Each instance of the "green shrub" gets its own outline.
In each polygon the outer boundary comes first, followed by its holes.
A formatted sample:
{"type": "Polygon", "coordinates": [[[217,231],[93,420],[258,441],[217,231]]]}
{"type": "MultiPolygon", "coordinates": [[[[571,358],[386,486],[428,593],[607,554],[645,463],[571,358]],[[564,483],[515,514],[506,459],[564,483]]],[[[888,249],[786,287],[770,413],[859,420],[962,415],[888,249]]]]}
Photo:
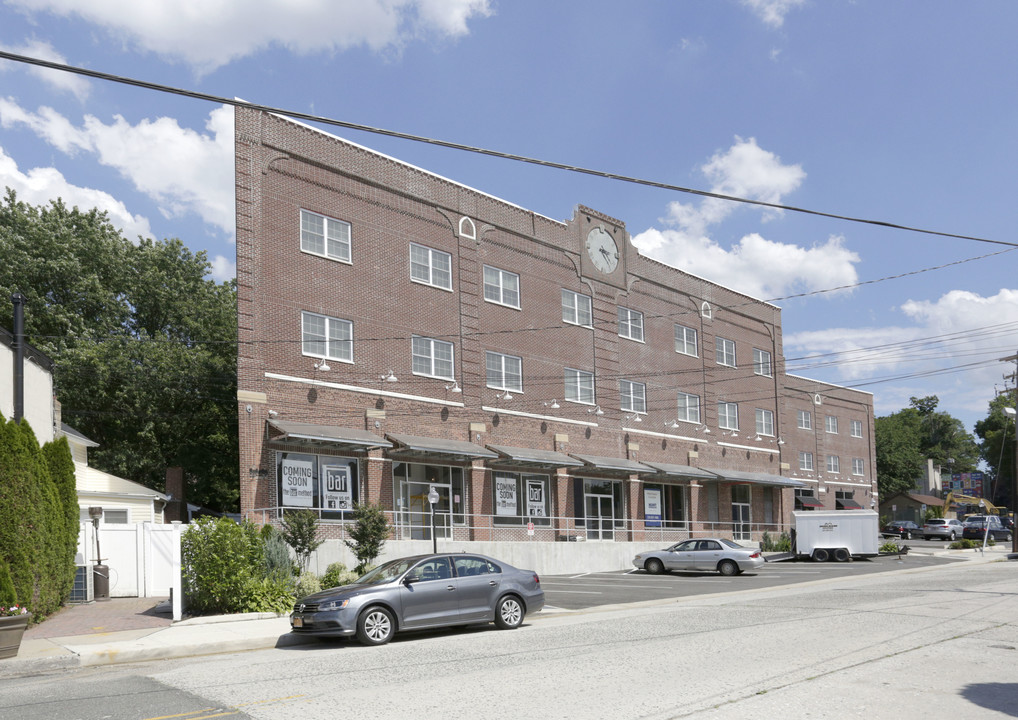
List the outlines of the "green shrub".
{"type": "Polygon", "coordinates": [[[267,577],[259,579],[250,578],[245,587],[242,600],[238,608],[238,612],[266,612],[287,613],[292,610],[295,601],[294,584],[291,579],[281,580],[267,577]]]}
{"type": "Polygon", "coordinates": [[[322,591],[322,586],[321,582],[315,573],[305,572],[298,577],[296,584],[295,593],[297,599],[322,591]]]}
{"type": "Polygon", "coordinates": [[[227,518],[204,517],[191,524],[182,536],[182,576],[188,608],[192,614],[209,614],[238,612],[247,605],[246,594],[252,580],[260,580],[264,569],[263,544],[255,526],[249,522],[238,524],[227,518]]]}
{"type": "Polygon", "coordinates": [[[391,531],[389,523],[382,506],[368,503],[355,504],[353,515],[354,524],[349,532],[351,539],[344,542],[353,551],[359,562],[355,569],[356,573],[363,574],[367,568],[381,552],[391,531]]]}
{"type": "Polygon", "coordinates": [[[981,541],[976,541],[972,539],[960,539],[949,544],[948,549],[971,549],[981,547],[981,541]]]}
{"type": "Polygon", "coordinates": [[[764,532],[761,541],[761,552],[791,552],[791,540],[788,533],[782,532],[778,539],[774,540],[768,532],[764,532]]]}
{"type": "MultiPolygon", "coordinates": [[[[291,558],[289,549],[285,541],[278,532],[266,533],[261,534],[263,546],[263,572],[265,578],[273,579],[283,582],[292,582],[294,571],[294,564],[291,558]]],[[[267,525],[263,527],[272,527],[267,525]]]]}
{"type": "Polygon", "coordinates": [[[879,552],[884,553],[896,553],[900,551],[900,547],[894,540],[889,540],[880,545],[879,552]]]}
{"type": "Polygon", "coordinates": [[[348,571],[343,563],[335,562],[329,565],[326,572],[321,579],[321,584],[322,588],[331,588],[351,583],[359,577],[356,572],[348,571]]]}
{"type": "Polygon", "coordinates": [[[310,556],[324,541],[317,538],[319,521],[316,513],[309,509],[285,510],[282,521],[282,535],[285,541],[294,551],[299,572],[303,574],[307,569],[310,556]]]}
{"type": "Polygon", "coordinates": [[[17,604],[17,597],[7,564],[1,557],[0,560],[0,608],[10,607],[17,604]]]}

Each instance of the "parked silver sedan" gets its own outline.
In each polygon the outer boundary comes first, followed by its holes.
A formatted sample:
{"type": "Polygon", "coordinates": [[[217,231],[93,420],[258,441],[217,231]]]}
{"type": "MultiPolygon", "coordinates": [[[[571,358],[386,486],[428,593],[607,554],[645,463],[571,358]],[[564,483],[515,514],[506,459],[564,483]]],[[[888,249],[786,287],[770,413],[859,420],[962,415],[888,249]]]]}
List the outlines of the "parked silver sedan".
{"type": "Polygon", "coordinates": [[[292,632],[320,636],[356,636],[363,644],[376,645],[388,642],[397,631],[494,622],[500,629],[513,629],[521,625],[526,614],[540,611],[544,605],[544,595],[537,572],[519,569],[485,556],[473,554],[433,554],[402,558],[384,563],[349,585],[329,589],[307,596],[296,603],[290,618],[292,632]]]}
{"type": "Polygon", "coordinates": [[[747,570],[757,569],[766,561],[758,549],[741,545],[731,540],[722,538],[698,538],[681,541],[664,550],[645,552],[636,555],[633,561],[634,566],[653,574],[675,570],[696,571],[716,571],[728,576],[739,574],[747,570]]]}

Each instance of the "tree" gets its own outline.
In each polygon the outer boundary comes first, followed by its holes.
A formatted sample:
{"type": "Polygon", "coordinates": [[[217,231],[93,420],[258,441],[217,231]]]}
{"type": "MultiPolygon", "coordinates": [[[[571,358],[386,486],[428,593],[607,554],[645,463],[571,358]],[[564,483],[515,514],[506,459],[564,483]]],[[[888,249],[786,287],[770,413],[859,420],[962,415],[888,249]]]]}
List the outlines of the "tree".
{"type": "Polygon", "coordinates": [[[353,551],[359,562],[355,570],[359,574],[365,572],[367,568],[381,552],[385,542],[389,535],[391,529],[384,511],[381,506],[368,503],[355,504],[353,515],[354,525],[349,532],[351,539],[344,542],[353,551]]]}
{"type": "Polygon", "coordinates": [[[317,539],[318,531],[318,515],[311,509],[297,509],[285,511],[282,521],[282,533],[284,540],[294,551],[300,575],[306,572],[311,554],[325,541],[317,539]]]}
{"type": "Polygon", "coordinates": [[[922,398],[910,397],[910,404],[920,413],[921,443],[920,449],[924,456],[933,460],[936,465],[950,468],[955,472],[967,473],[977,469],[979,460],[979,447],[972,435],[966,431],[963,422],[945,412],[936,412],[939,401],[936,395],[922,398]]]}
{"type": "Polygon", "coordinates": [[[100,445],[89,453],[92,466],[162,491],[167,467],[183,467],[189,501],[218,510],[237,510],[239,499],[236,399],[236,284],[206,280],[211,267],[204,252],[192,253],[177,239],[130,243],[110,224],[104,212],[69,209],[59,200],[37,208],[18,201],[10,189],[0,207],[0,317],[10,317],[12,292],[19,291],[26,297],[25,327],[29,342],[55,360],[55,382],[64,420],[100,445]]]}
{"type": "Polygon", "coordinates": [[[988,474],[991,479],[991,490],[987,490],[987,496],[993,503],[1014,509],[1015,504],[1011,496],[1011,484],[1015,471],[1015,430],[1014,419],[1007,416],[1003,411],[1005,407],[1015,408],[1015,390],[994,398],[989,404],[988,417],[975,423],[975,434],[981,438],[980,455],[988,467],[988,474]]]}

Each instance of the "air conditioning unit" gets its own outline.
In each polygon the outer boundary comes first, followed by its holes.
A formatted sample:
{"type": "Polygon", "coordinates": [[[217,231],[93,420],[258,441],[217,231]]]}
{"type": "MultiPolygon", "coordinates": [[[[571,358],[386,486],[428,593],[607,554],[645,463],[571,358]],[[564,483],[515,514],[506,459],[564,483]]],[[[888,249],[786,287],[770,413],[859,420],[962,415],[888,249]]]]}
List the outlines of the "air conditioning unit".
{"type": "Polygon", "coordinates": [[[69,600],[70,603],[89,603],[94,601],[94,591],[92,566],[88,565],[77,565],[73,585],[69,600]]]}

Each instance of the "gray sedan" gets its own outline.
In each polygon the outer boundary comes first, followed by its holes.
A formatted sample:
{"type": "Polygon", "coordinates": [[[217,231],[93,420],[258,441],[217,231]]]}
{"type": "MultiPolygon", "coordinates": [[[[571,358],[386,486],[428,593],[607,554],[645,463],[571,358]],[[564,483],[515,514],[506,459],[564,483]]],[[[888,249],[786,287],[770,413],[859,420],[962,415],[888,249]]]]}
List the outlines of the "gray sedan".
{"type": "Polygon", "coordinates": [[[743,546],[731,540],[722,538],[696,538],[682,541],[664,550],[639,553],[633,560],[633,565],[653,574],[674,570],[697,571],[717,571],[724,575],[730,576],[760,567],[766,561],[758,549],[743,546]]]}
{"type": "Polygon", "coordinates": [[[512,629],[521,625],[526,614],[539,611],[544,607],[544,595],[537,572],[519,569],[485,556],[473,554],[439,554],[408,557],[386,562],[363,576],[352,584],[321,591],[297,601],[290,617],[292,632],[320,636],[356,636],[363,644],[376,645],[388,642],[397,631],[494,622],[500,629],[512,629]]]}

